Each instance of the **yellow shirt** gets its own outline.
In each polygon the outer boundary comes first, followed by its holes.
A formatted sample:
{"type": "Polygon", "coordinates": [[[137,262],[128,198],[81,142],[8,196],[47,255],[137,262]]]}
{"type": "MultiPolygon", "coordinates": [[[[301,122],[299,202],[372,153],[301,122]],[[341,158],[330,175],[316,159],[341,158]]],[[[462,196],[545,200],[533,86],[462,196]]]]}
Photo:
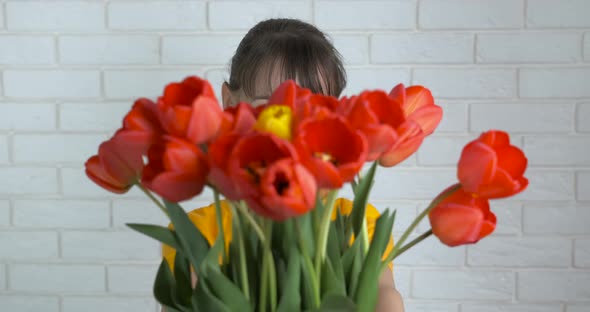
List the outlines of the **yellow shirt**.
{"type": "MultiPolygon", "coordinates": [[[[188,213],[189,218],[196,226],[206,239],[212,245],[216,239],[218,234],[218,229],[215,210],[215,205],[213,204],[208,206],[196,209],[188,213]]],[[[226,251],[232,238],[232,219],[230,205],[225,201],[221,201],[221,206],[223,218],[222,224],[225,237],[226,251]]],[[[373,239],[376,221],[380,214],[376,208],[372,205],[368,203],[366,211],[367,229],[370,241],[373,239]]],[[[353,204],[349,199],[340,198],[335,201],[335,207],[339,210],[342,215],[348,215],[351,213],[353,204]]],[[[171,247],[164,244],[162,247],[162,254],[167,261],[173,271],[176,251],[171,247]]],[[[389,242],[384,253],[383,258],[393,250],[393,236],[389,242]]],[[[332,215],[332,220],[336,219],[337,213],[335,209],[332,215]]],[[[390,263],[388,268],[392,269],[392,263],[390,263]]],[[[168,227],[172,228],[172,224],[168,227]]]]}

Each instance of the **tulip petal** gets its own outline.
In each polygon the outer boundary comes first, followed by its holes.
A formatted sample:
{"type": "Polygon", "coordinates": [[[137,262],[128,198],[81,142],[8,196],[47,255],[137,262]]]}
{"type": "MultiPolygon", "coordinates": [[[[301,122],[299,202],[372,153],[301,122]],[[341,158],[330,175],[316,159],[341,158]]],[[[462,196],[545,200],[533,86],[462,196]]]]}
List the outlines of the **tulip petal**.
{"type": "Polygon", "coordinates": [[[438,206],[430,212],[429,217],[433,232],[443,243],[451,247],[476,242],[481,238],[479,237],[484,219],[484,215],[481,210],[470,207],[450,203],[438,206]]]}
{"type": "Polygon", "coordinates": [[[403,161],[416,152],[423,141],[424,136],[419,125],[413,121],[409,120],[403,124],[397,129],[398,133],[398,137],[396,138],[395,142],[388,151],[384,153],[379,159],[379,164],[384,167],[391,167],[403,161]]]}
{"type": "Polygon", "coordinates": [[[442,119],[443,113],[442,108],[434,105],[432,106],[423,107],[410,114],[407,118],[415,121],[419,124],[423,131],[425,136],[432,134],[442,119]]]}
{"type": "Polygon", "coordinates": [[[422,108],[434,106],[434,99],[431,92],[426,88],[422,86],[410,86],[405,90],[406,94],[406,100],[403,104],[403,109],[406,116],[408,116],[422,108]]]}
{"type": "Polygon", "coordinates": [[[508,133],[504,132],[505,131],[491,130],[493,131],[488,131],[482,134],[479,139],[482,142],[490,146],[495,147],[499,147],[506,146],[510,145],[510,139],[508,133]]]}
{"type": "Polygon", "coordinates": [[[187,138],[196,144],[200,144],[205,143],[213,139],[218,133],[222,124],[223,113],[219,105],[215,99],[201,96],[195,100],[192,106],[192,114],[189,121],[187,131],[187,138]]]}
{"type": "Polygon", "coordinates": [[[85,172],[88,177],[95,183],[105,189],[109,191],[114,193],[121,194],[126,193],[130,188],[132,186],[118,181],[106,173],[100,163],[99,157],[96,155],[88,159],[85,165],[85,172]]]}
{"type": "Polygon", "coordinates": [[[494,150],[490,147],[478,141],[474,141],[465,146],[462,152],[458,165],[458,178],[463,186],[463,188],[469,192],[475,193],[480,185],[486,185],[490,183],[497,168],[497,158],[494,150]]]}
{"type": "Polygon", "coordinates": [[[498,166],[506,171],[512,178],[521,177],[524,173],[527,166],[527,159],[523,151],[518,148],[514,146],[510,145],[511,146],[500,147],[496,148],[496,153],[498,156],[498,166]]]}
{"type": "Polygon", "coordinates": [[[204,176],[198,175],[186,175],[185,173],[175,172],[166,172],[159,174],[151,181],[145,181],[144,183],[148,188],[169,201],[178,202],[190,199],[195,196],[201,193],[205,184],[205,180],[204,176]]]}

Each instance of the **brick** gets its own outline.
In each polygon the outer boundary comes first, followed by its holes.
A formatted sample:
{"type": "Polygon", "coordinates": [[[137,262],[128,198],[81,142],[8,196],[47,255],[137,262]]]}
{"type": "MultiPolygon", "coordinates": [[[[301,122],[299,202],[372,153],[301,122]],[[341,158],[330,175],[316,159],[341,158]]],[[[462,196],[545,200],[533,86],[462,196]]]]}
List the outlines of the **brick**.
{"type": "Polygon", "coordinates": [[[551,204],[547,203],[541,204],[526,203],[524,209],[524,232],[534,234],[590,234],[590,228],[587,227],[587,220],[590,220],[590,207],[586,207],[582,205],[566,205],[562,203],[551,204]]]}
{"type": "Polygon", "coordinates": [[[100,96],[101,83],[99,71],[93,70],[6,70],[4,73],[4,95],[10,97],[35,98],[95,98],[100,96]]]}
{"type": "Polygon", "coordinates": [[[590,136],[562,136],[524,136],[524,150],[531,166],[547,165],[568,166],[579,166],[590,165],[590,140],[590,136]]]}
{"type": "Polygon", "coordinates": [[[565,238],[539,238],[529,237],[525,238],[507,237],[488,237],[473,245],[467,247],[467,261],[470,266],[513,267],[567,267],[571,262],[571,247],[570,240],[565,238]]]}
{"type": "Polygon", "coordinates": [[[159,39],[155,36],[146,36],[142,35],[130,36],[87,36],[66,36],[60,37],[59,43],[60,57],[60,62],[64,64],[94,64],[98,65],[109,64],[121,65],[146,64],[157,64],[159,61],[159,39]]]}
{"type": "Polygon", "coordinates": [[[119,128],[124,117],[130,110],[133,104],[130,100],[129,102],[105,103],[65,103],[59,105],[59,111],[60,129],[68,131],[104,131],[113,132],[119,128]]]}
{"type": "Polygon", "coordinates": [[[24,259],[28,260],[37,259],[50,259],[58,257],[58,244],[57,233],[53,232],[47,232],[29,231],[25,232],[7,231],[0,231],[0,258],[5,259],[24,259]]]}
{"type": "Polygon", "coordinates": [[[109,292],[118,293],[143,293],[150,294],[153,290],[153,286],[156,275],[158,269],[158,265],[133,265],[135,266],[127,265],[114,265],[108,267],[108,288],[109,292]]]}
{"type": "Polygon", "coordinates": [[[576,113],[576,130],[582,132],[590,132],[590,103],[581,103],[583,104],[579,104],[576,113]]]}
{"type": "Polygon", "coordinates": [[[480,103],[478,104],[472,104],[469,118],[471,131],[486,131],[493,128],[505,130],[511,133],[518,132],[548,133],[565,132],[571,132],[573,106],[569,104],[545,103],[480,103]]]}
{"type": "Polygon", "coordinates": [[[400,0],[392,1],[366,1],[360,2],[338,1],[322,1],[315,3],[315,12],[314,20],[316,24],[320,29],[333,30],[385,29],[411,29],[415,27],[416,7],[414,1],[400,0]]]}
{"type": "Polygon", "coordinates": [[[61,184],[63,188],[63,192],[65,196],[84,197],[103,197],[108,196],[112,194],[103,189],[90,180],[85,173],[85,168],[61,168],[61,184]]]}
{"type": "Polygon", "coordinates": [[[0,164],[5,164],[9,163],[9,153],[8,140],[8,136],[4,135],[0,135],[0,164]]]}
{"type": "Polygon", "coordinates": [[[461,304],[461,312],[550,312],[561,311],[561,305],[555,304],[527,304],[523,303],[505,304],[487,304],[471,303],[461,304]]]}
{"type": "Polygon", "coordinates": [[[581,171],[577,173],[576,178],[576,183],[577,187],[576,192],[576,198],[579,200],[590,200],[590,171],[581,171]]]}
{"type": "Polygon", "coordinates": [[[190,36],[167,36],[162,39],[162,62],[165,64],[217,64],[224,65],[228,63],[233,55],[242,37],[233,35],[201,35],[197,36],[194,35],[190,36]],[[186,53],[186,51],[191,51],[191,53],[186,53]]]}
{"type": "Polygon", "coordinates": [[[580,38],[578,34],[574,33],[516,33],[494,34],[481,34],[477,36],[476,59],[477,63],[497,63],[501,64],[512,63],[571,63],[575,62],[579,59],[580,43],[580,38]]]}
{"type": "Polygon", "coordinates": [[[409,33],[407,34],[376,34],[371,36],[371,62],[379,64],[402,63],[400,64],[415,63],[473,63],[473,55],[474,37],[472,34],[456,33],[409,33]]]}
{"type": "Polygon", "coordinates": [[[520,87],[519,92],[520,97],[533,98],[549,98],[553,97],[562,98],[567,98],[590,97],[590,68],[576,68],[536,69],[530,68],[528,69],[521,69],[519,83],[520,87]]]}
{"type": "Polygon", "coordinates": [[[468,298],[472,300],[484,299],[495,300],[508,300],[512,298],[515,279],[513,272],[503,271],[494,271],[472,270],[459,271],[425,270],[415,270],[413,277],[412,293],[415,298],[436,299],[459,299],[468,298]]]}
{"type": "Polygon", "coordinates": [[[4,47],[0,51],[0,64],[9,65],[30,65],[51,64],[55,62],[55,50],[53,37],[47,36],[25,36],[21,35],[17,36],[13,35],[2,35],[0,38],[0,46],[4,47]]]}
{"type": "Polygon", "coordinates": [[[589,61],[590,61],[590,33],[586,33],[584,37],[583,49],[584,53],[584,60],[589,61]]]}
{"type": "Polygon", "coordinates": [[[461,103],[452,103],[440,101],[436,100],[436,104],[442,107],[443,111],[443,116],[441,121],[439,125],[435,131],[436,133],[459,132],[465,132],[467,129],[467,120],[468,122],[467,114],[468,110],[467,108],[467,104],[461,103]]]}
{"type": "MultiPolygon", "coordinates": [[[[388,208],[392,213],[395,209],[397,211],[393,230],[394,234],[394,241],[397,240],[410,225],[417,216],[417,208],[415,202],[403,201],[375,201],[371,200],[371,204],[375,206],[381,214],[388,208]]],[[[354,198],[352,196],[344,198],[354,198]]]]}
{"type": "Polygon", "coordinates": [[[522,232],[522,211],[521,204],[519,203],[509,201],[505,202],[501,201],[494,201],[490,203],[492,211],[497,217],[497,223],[496,228],[493,234],[495,236],[504,236],[511,235],[511,236],[519,234],[522,232]]]}
{"type": "Polygon", "coordinates": [[[7,311],[32,312],[42,311],[47,312],[59,312],[59,297],[45,296],[19,295],[12,294],[0,295],[0,305],[7,311]]]}
{"type": "Polygon", "coordinates": [[[365,64],[369,62],[369,40],[367,36],[359,35],[332,35],[333,44],[336,49],[342,56],[344,64],[348,65],[352,65],[365,64]]]}
{"type": "Polygon", "coordinates": [[[47,103],[2,103],[0,106],[0,130],[33,131],[39,131],[54,130],[56,127],[56,120],[55,105],[47,103]]]}
{"type": "Polygon", "coordinates": [[[102,3],[94,2],[54,1],[49,2],[45,1],[26,2],[18,1],[11,1],[6,3],[6,22],[8,30],[40,30],[45,31],[52,30],[75,31],[81,32],[103,30],[104,28],[104,9],[102,3]]]}
{"type": "Polygon", "coordinates": [[[396,68],[351,68],[346,70],[348,79],[346,88],[341,95],[349,95],[357,94],[366,89],[381,89],[389,92],[393,87],[399,83],[409,84],[410,76],[408,69],[396,68]]]}
{"type": "Polygon", "coordinates": [[[440,302],[417,302],[406,300],[404,297],[404,308],[406,311],[419,312],[454,312],[458,311],[458,304],[454,303],[440,302]]]}
{"type": "MultiPolygon", "coordinates": [[[[395,264],[413,266],[435,266],[439,267],[444,266],[452,266],[459,267],[464,265],[465,261],[465,249],[463,246],[452,248],[450,248],[444,245],[435,237],[430,238],[425,240],[394,260],[395,264]]],[[[407,242],[411,241],[415,236],[409,238],[407,242]]]]}
{"type": "Polygon", "coordinates": [[[0,29],[3,29],[5,26],[4,20],[4,16],[5,12],[4,11],[4,6],[0,6],[0,29]]]}
{"type": "Polygon", "coordinates": [[[125,30],[201,30],[206,28],[206,3],[202,1],[164,2],[156,2],[134,1],[132,2],[126,2],[110,3],[108,7],[108,24],[110,28],[125,30]],[[128,18],[131,16],[135,18],[128,18]]]}
{"type": "Polygon", "coordinates": [[[137,312],[154,311],[156,306],[155,300],[151,297],[148,296],[144,297],[86,297],[74,297],[66,296],[63,300],[63,305],[62,312],[76,312],[80,311],[91,312],[101,312],[105,311],[114,312],[137,312]]]}
{"type": "MultiPolygon", "coordinates": [[[[113,200],[113,226],[118,227],[126,227],[126,223],[140,223],[149,224],[166,225],[169,223],[168,219],[158,207],[152,202],[148,200],[118,199],[113,200]]],[[[183,206],[187,207],[184,203],[183,206]]]]}
{"type": "Polygon", "coordinates": [[[229,81],[229,73],[228,69],[210,69],[205,74],[205,78],[209,81],[213,88],[216,96],[218,100],[222,103],[222,97],[221,88],[224,82],[229,81]]]}
{"type": "Polygon", "coordinates": [[[51,134],[47,135],[14,135],[14,161],[18,163],[51,163],[70,162],[83,163],[91,156],[97,153],[98,147],[101,142],[108,138],[104,135],[89,135],[67,134],[51,134]],[[48,146],[53,147],[48,150],[48,146]]]}
{"type": "Polygon", "coordinates": [[[590,3],[584,0],[530,0],[527,4],[527,10],[526,14],[527,18],[527,26],[533,28],[544,28],[553,27],[557,28],[562,27],[590,27],[590,22],[587,17],[586,13],[590,11],[590,3]]]}
{"type": "Polygon", "coordinates": [[[311,22],[311,8],[309,4],[304,2],[290,1],[222,1],[220,2],[211,2],[209,5],[209,27],[213,30],[249,29],[259,22],[271,18],[293,18],[308,22],[311,22]],[[243,13],[248,11],[248,15],[243,13]]]}
{"type": "Polygon", "coordinates": [[[570,200],[574,198],[574,176],[572,172],[566,171],[545,170],[535,169],[529,169],[525,174],[529,181],[529,186],[521,193],[512,198],[515,200],[570,200]]]}
{"type": "Polygon", "coordinates": [[[432,166],[451,165],[456,166],[460,158],[462,149],[467,143],[473,139],[472,137],[462,136],[456,136],[452,137],[448,136],[432,136],[425,139],[417,153],[418,161],[419,165],[432,166]]]}
{"type": "Polygon", "coordinates": [[[382,170],[376,175],[372,193],[373,199],[384,200],[421,199],[432,199],[447,187],[456,182],[456,171],[445,169],[398,169],[394,170],[382,170]]]}
{"type": "Polygon", "coordinates": [[[576,239],[574,243],[574,263],[576,267],[583,267],[587,268],[590,267],[590,238],[584,238],[582,239],[576,239]]]}
{"type": "Polygon", "coordinates": [[[11,288],[18,291],[66,292],[74,292],[78,293],[93,292],[103,292],[105,289],[105,280],[104,276],[105,272],[104,266],[100,265],[83,265],[69,264],[65,265],[59,264],[16,264],[10,266],[11,288]]]}
{"type": "Polygon", "coordinates": [[[583,304],[568,304],[566,308],[566,312],[586,312],[588,311],[588,307],[587,304],[581,303],[583,304]]]}
{"type": "Polygon", "coordinates": [[[517,293],[520,300],[543,302],[550,301],[569,301],[586,300],[590,299],[590,290],[587,286],[590,282],[590,272],[583,272],[579,271],[575,272],[567,271],[523,271],[518,273],[517,293]]]}
{"type": "Polygon", "coordinates": [[[8,168],[0,168],[0,194],[12,195],[33,193],[37,195],[46,194],[53,194],[57,193],[57,172],[55,168],[44,168],[22,167],[10,167],[8,168]]]}
{"type": "Polygon", "coordinates": [[[64,259],[81,259],[104,260],[155,260],[160,258],[160,249],[158,243],[154,240],[150,238],[129,230],[130,231],[102,232],[77,232],[71,231],[62,233],[62,254],[64,259]],[[96,246],[101,246],[101,248],[96,248],[96,246]]]}
{"type": "MultiPolygon", "coordinates": [[[[8,276],[6,272],[6,265],[2,264],[1,266],[0,264],[0,290],[4,290],[5,289],[8,282],[7,277],[8,276]]],[[[0,295],[0,303],[2,302],[2,298],[0,295]]]]}
{"type": "Polygon", "coordinates": [[[8,226],[11,222],[10,223],[11,217],[10,208],[10,204],[8,200],[0,200],[0,227],[4,226],[8,226]]]}
{"type": "Polygon", "coordinates": [[[16,200],[14,203],[14,222],[15,226],[29,227],[48,228],[104,228],[109,227],[110,219],[109,206],[109,202],[105,200],[101,201],[63,200],[50,200],[44,199],[42,200],[16,200]]]}
{"type": "Polygon", "coordinates": [[[426,86],[432,91],[435,98],[501,98],[512,97],[516,95],[516,72],[510,69],[451,69],[419,68],[414,70],[414,72],[412,84],[418,84],[426,86]]]}
{"type": "Polygon", "coordinates": [[[165,86],[169,83],[177,81],[181,81],[185,78],[192,75],[200,75],[198,71],[192,70],[108,70],[104,72],[105,93],[108,98],[129,98],[133,99],[139,97],[143,97],[154,98],[162,94],[165,86]]]}
{"type": "Polygon", "coordinates": [[[419,2],[419,27],[430,29],[436,28],[459,29],[491,29],[518,28],[522,26],[523,22],[523,5],[521,0],[479,0],[475,1],[467,0],[425,0],[419,2]],[[445,15],[440,13],[445,11],[445,15]]]}

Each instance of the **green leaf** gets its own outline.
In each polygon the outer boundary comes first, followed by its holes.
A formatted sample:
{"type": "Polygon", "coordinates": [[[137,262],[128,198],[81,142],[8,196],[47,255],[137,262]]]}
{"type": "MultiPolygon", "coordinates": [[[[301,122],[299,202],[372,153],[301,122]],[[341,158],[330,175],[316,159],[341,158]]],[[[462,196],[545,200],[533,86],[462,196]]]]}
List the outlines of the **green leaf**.
{"type": "Polygon", "coordinates": [[[241,291],[240,288],[219,271],[207,265],[206,278],[206,283],[208,284],[212,294],[221,301],[232,311],[252,311],[252,307],[241,291]]]}
{"type": "Polygon", "coordinates": [[[309,309],[317,307],[316,302],[319,306],[320,298],[316,297],[319,292],[319,283],[316,279],[314,268],[311,259],[308,255],[302,254],[301,258],[302,264],[302,279],[301,283],[302,303],[302,309],[309,309]]]}
{"type": "Polygon", "coordinates": [[[156,225],[146,224],[141,224],[129,223],[125,224],[132,229],[145,235],[155,239],[160,242],[165,244],[177,250],[180,248],[179,243],[174,231],[165,227],[160,226],[156,225]]]}
{"type": "Polygon", "coordinates": [[[347,293],[350,295],[354,294],[357,286],[358,279],[362,266],[364,259],[364,254],[361,248],[361,240],[356,239],[352,245],[344,254],[342,259],[343,269],[346,280],[347,289],[347,293]]]}
{"type": "Polygon", "coordinates": [[[291,246],[291,248],[285,281],[282,291],[283,291],[278,307],[277,312],[297,312],[301,311],[301,298],[300,294],[301,274],[301,265],[299,252],[295,246],[291,246]]]}
{"type": "Polygon", "coordinates": [[[193,293],[192,299],[193,307],[197,307],[197,311],[202,312],[214,311],[218,312],[232,312],[228,306],[222,301],[218,298],[213,295],[207,284],[207,280],[199,278],[197,285],[193,293]]]}
{"type": "Polygon", "coordinates": [[[337,295],[346,296],[346,290],[345,283],[344,279],[340,280],[335,272],[333,267],[331,261],[324,261],[321,272],[321,293],[322,297],[329,295],[337,295]]]}
{"type": "Polygon", "coordinates": [[[173,271],[176,282],[176,301],[185,306],[190,306],[191,304],[192,289],[191,280],[190,264],[188,260],[181,252],[177,252],[175,256],[174,273],[173,271]]]}
{"type": "MultiPolygon", "coordinates": [[[[357,307],[353,301],[349,298],[345,296],[339,295],[330,295],[323,300],[321,305],[318,311],[321,312],[347,312],[345,311],[353,312],[357,311],[357,307]]],[[[359,311],[370,311],[368,310],[358,310],[359,311]]]]}
{"type": "Polygon", "coordinates": [[[361,179],[356,188],[352,211],[351,215],[352,219],[352,224],[355,236],[355,238],[358,238],[362,228],[363,223],[365,219],[366,208],[370,191],[372,186],[377,166],[377,162],[374,162],[365,176],[361,179]]]}
{"type": "Polygon", "coordinates": [[[381,259],[384,252],[390,239],[392,229],[395,218],[395,211],[391,216],[388,210],[377,219],[374,235],[361,272],[359,278],[358,286],[353,297],[361,310],[366,311],[374,311],[377,301],[378,283],[381,272],[381,259]]]}
{"type": "Polygon", "coordinates": [[[340,238],[338,232],[337,227],[335,222],[332,222],[329,231],[328,235],[327,254],[327,258],[331,263],[334,270],[338,278],[344,282],[344,276],[342,266],[342,261],[341,256],[342,254],[340,242],[340,238]]]}
{"type": "Polygon", "coordinates": [[[216,271],[220,272],[220,267],[219,262],[221,258],[224,246],[222,244],[220,237],[218,236],[213,245],[209,250],[205,258],[201,264],[201,270],[202,274],[206,275],[208,271],[206,267],[216,271]]]}
{"type": "Polygon", "coordinates": [[[165,305],[169,307],[176,308],[176,304],[174,298],[174,294],[176,291],[176,287],[173,275],[166,259],[163,259],[159,267],[153,289],[155,298],[163,305],[165,305]]]}
{"type": "Polygon", "coordinates": [[[176,235],[180,244],[178,250],[184,253],[188,258],[195,270],[199,270],[202,262],[208,253],[209,249],[209,244],[205,238],[189,218],[184,210],[178,204],[164,200],[164,203],[168,211],[169,216],[174,226],[176,235]]]}

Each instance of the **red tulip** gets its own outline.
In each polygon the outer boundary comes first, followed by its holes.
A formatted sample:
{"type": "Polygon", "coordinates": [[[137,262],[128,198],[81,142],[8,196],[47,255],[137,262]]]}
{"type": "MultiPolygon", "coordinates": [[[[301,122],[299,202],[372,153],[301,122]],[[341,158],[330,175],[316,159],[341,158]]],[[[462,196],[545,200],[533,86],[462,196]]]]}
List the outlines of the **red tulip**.
{"type": "Polygon", "coordinates": [[[220,131],[220,135],[229,133],[233,132],[242,134],[252,130],[256,122],[256,113],[254,109],[247,103],[241,102],[237,106],[233,107],[229,107],[224,110],[223,114],[223,118],[220,131]]]}
{"type": "Polygon", "coordinates": [[[179,137],[185,137],[195,144],[200,144],[205,143],[217,136],[222,122],[223,113],[216,99],[212,88],[208,82],[197,77],[189,77],[180,83],[171,83],[165,88],[164,95],[158,99],[158,106],[163,127],[169,134],[179,137]]]}
{"type": "Polygon", "coordinates": [[[310,210],[314,207],[317,189],[315,180],[305,167],[298,163],[293,158],[284,158],[271,164],[260,177],[260,191],[258,196],[245,198],[250,208],[260,215],[270,218],[276,221],[281,221],[291,217],[302,215],[310,210]]]}
{"type": "Polygon", "coordinates": [[[399,84],[390,91],[389,96],[391,98],[402,104],[402,109],[405,117],[415,121],[419,124],[425,137],[426,136],[430,135],[438,125],[442,118],[442,108],[434,104],[434,98],[429,90],[421,86],[412,86],[405,88],[403,84],[399,84]]]}
{"type": "Polygon", "coordinates": [[[147,188],[158,194],[167,200],[177,202],[189,199],[201,193],[204,187],[209,170],[209,165],[206,156],[197,146],[186,140],[169,136],[165,136],[163,142],[152,146],[148,152],[148,164],[145,169],[142,177],[142,181],[147,188]]]}
{"type": "Polygon", "coordinates": [[[292,109],[300,103],[306,102],[312,94],[309,89],[302,88],[297,85],[293,80],[287,80],[282,83],[274,90],[272,94],[269,98],[267,105],[279,104],[288,106],[292,109]]]}
{"type": "Polygon", "coordinates": [[[432,228],[433,234],[440,239],[441,242],[451,247],[466,244],[471,244],[477,242],[494,231],[496,223],[496,217],[490,210],[488,199],[476,196],[467,192],[463,189],[459,189],[445,199],[429,213],[429,218],[432,228]]]}
{"type": "Polygon", "coordinates": [[[466,145],[463,150],[458,165],[458,178],[464,189],[468,192],[473,193],[486,198],[501,198],[511,196],[524,190],[528,186],[528,181],[523,175],[527,166],[527,159],[523,152],[517,147],[510,144],[510,140],[509,136],[506,132],[493,130],[484,133],[477,139],[466,145]]]}
{"type": "Polygon", "coordinates": [[[216,187],[218,191],[230,200],[236,200],[240,199],[235,183],[229,174],[229,166],[230,156],[234,147],[240,138],[240,135],[235,133],[225,135],[221,136],[216,139],[209,145],[207,153],[211,167],[208,179],[212,185],[216,187]]]}
{"type": "Polygon", "coordinates": [[[144,132],[119,130],[111,139],[102,143],[99,147],[98,155],[90,157],[85,164],[85,171],[88,177],[98,185],[111,192],[120,194],[125,193],[140,179],[144,165],[142,158],[151,136],[144,132]]]}
{"type": "Polygon", "coordinates": [[[318,120],[308,119],[303,122],[299,127],[297,131],[297,137],[293,140],[302,162],[306,167],[315,177],[320,188],[328,188],[332,189],[342,187],[343,183],[352,181],[366,160],[368,150],[366,139],[360,132],[356,131],[341,117],[333,116],[318,120]]]}
{"type": "Polygon", "coordinates": [[[141,98],[136,100],[132,108],[123,120],[123,128],[127,130],[142,131],[159,134],[163,133],[159,118],[157,105],[151,100],[145,98],[141,98]]]}
{"type": "Polygon", "coordinates": [[[292,145],[287,141],[282,139],[271,133],[254,132],[238,139],[229,157],[228,166],[229,176],[233,182],[240,198],[245,199],[251,209],[261,215],[276,220],[282,220],[286,218],[304,213],[313,207],[317,188],[312,175],[298,162],[296,153],[292,145]]]}
{"type": "Polygon", "coordinates": [[[356,97],[341,99],[342,102],[351,107],[348,118],[353,128],[361,130],[367,136],[369,151],[367,160],[372,161],[378,159],[381,165],[387,167],[393,166],[404,160],[417,150],[423,140],[424,136],[419,124],[416,121],[406,118],[402,109],[402,104],[391,98],[383,91],[365,91],[356,97]]]}

